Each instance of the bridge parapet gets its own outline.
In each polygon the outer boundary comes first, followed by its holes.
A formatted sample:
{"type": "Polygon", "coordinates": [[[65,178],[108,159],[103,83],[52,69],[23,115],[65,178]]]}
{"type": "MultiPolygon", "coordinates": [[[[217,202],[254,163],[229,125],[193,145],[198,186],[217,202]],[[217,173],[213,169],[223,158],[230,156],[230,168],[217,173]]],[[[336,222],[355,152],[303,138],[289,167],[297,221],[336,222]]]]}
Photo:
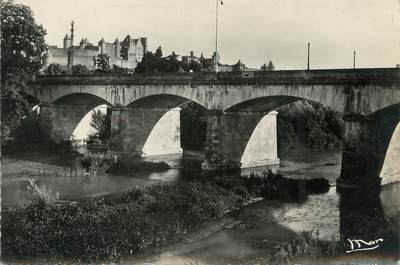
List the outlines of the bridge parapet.
{"type": "Polygon", "coordinates": [[[33,84],[36,85],[57,85],[62,84],[66,85],[81,84],[147,84],[151,85],[158,84],[162,85],[173,84],[236,84],[240,83],[247,84],[267,83],[276,84],[294,83],[321,84],[347,84],[351,85],[370,84],[400,84],[400,69],[396,68],[367,68],[363,69],[337,69],[305,70],[289,70],[267,71],[224,72],[216,74],[208,72],[188,73],[172,73],[134,74],[99,74],[75,76],[37,76],[33,84]]]}

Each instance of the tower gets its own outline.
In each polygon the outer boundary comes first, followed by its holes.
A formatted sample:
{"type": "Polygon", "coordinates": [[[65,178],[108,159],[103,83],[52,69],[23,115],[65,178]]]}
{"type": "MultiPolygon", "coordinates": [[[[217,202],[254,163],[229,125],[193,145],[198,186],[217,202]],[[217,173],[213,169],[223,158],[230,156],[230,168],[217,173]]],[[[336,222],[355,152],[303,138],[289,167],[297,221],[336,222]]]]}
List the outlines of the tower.
{"type": "Polygon", "coordinates": [[[74,30],[74,21],[72,21],[71,24],[71,38],[70,43],[71,43],[69,48],[68,55],[68,68],[71,69],[72,69],[73,63],[73,46],[74,30]]]}
{"type": "Polygon", "coordinates": [[[66,34],[63,40],[63,48],[65,49],[69,49],[69,48],[71,45],[71,38],[67,35],[69,34],[66,34]]]}
{"type": "Polygon", "coordinates": [[[116,40],[114,42],[114,46],[115,50],[114,53],[116,54],[113,56],[119,59],[120,58],[120,54],[121,48],[120,42],[117,37],[116,40]]]}
{"type": "Polygon", "coordinates": [[[99,44],[100,54],[104,54],[108,53],[106,51],[106,44],[104,38],[103,38],[99,41],[98,46],[99,44]]]}

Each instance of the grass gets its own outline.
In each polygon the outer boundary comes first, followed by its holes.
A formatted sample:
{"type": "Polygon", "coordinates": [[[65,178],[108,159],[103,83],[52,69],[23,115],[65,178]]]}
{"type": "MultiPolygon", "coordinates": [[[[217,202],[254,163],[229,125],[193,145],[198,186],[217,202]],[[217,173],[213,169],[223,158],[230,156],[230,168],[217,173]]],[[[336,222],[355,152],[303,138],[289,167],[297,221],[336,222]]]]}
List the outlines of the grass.
{"type": "Polygon", "coordinates": [[[285,245],[280,246],[279,251],[275,254],[267,257],[262,264],[275,265],[304,264],[309,264],[303,259],[312,260],[312,264],[324,264],[324,259],[335,256],[342,253],[345,253],[345,245],[341,242],[339,238],[335,237],[323,239],[320,239],[318,230],[314,231],[304,231],[301,233],[290,242],[285,245]]]}
{"type": "Polygon", "coordinates": [[[4,214],[2,220],[2,253],[4,257],[33,257],[37,256],[54,258],[71,257],[89,262],[98,261],[118,261],[122,256],[140,253],[151,247],[158,247],[178,240],[191,230],[200,228],[203,224],[218,219],[228,211],[238,208],[245,202],[259,195],[262,180],[220,176],[220,177],[204,178],[186,182],[153,185],[140,189],[134,189],[116,198],[93,199],[76,202],[61,203],[42,200],[40,204],[34,202],[16,210],[4,214]]]}
{"type": "MultiPolygon", "coordinates": [[[[179,181],[175,183],[162,183],[142,188],[136,188],[120,195],[80,201],[62,203],[49,197],[51,193],[40,187],[37,197],[44,195],[44,199],[38,199],[25,206],[3,214],[2,221],[2,253],[4,258],[11,257],[17,257],[74,258],[86,262],[109,261],[119,261],[127,255],[136,255],[142,253],[150,248],[160,247],[181,240],[187,233],[197,230],[205,224],[220,218],[228,212],[239,208],[246,203],[261,196],[271,198],[281,198],[280,190],[284,187],[294,190],[298,184],[267,172],[264,177],[251,176],[247,178],[236,176],[203,176],[179,181]]],[[[288,247],[283,249],[289,253],[288,247]]],[[[283,198],[291,200],[294,198],[283,198]]]]}

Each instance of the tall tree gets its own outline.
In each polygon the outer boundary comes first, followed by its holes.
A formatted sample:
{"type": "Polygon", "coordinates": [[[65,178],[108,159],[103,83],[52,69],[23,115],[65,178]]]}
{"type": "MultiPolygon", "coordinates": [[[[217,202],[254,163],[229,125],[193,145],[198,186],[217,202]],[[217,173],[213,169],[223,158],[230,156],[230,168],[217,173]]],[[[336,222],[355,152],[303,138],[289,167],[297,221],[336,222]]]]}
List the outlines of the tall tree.
{"type": "Polygon", "coordinates": [[[109,61],[110,57],[106,54],[99,54],[95,60],[96,67],[97,67],[96,71],[102,73],[107,73],[111,72],[111,69],[109,61]]]}
{"type": "Polygon", "coordinates": [[[264,64],[261,66],[261,70],[264,71],[274,71],[275,69],[275,67],[272,61],[271,61],[267,64],[269,65],[264,64]]]}
{"type": "Polygon", "coordinates": [[[104,114],[101,110],[97,109],[92,112],[91,122],[90,123],[91,127],[95,129],[95,132],[89,135],[88,140],[89,143],[99,143],[106,144],[109,142],[111,133],[111,112],[107,110],[108,111],[104,114]]]}
{"type": "Polygon", "coordinates": [[[163,55],[162,49],[161,46],[159,46],[156,51],[154,55],[156,56],[154,57],[161,59],[163,55]]]}
{"type": "Polygon", "coordinates": [[[274,71],[275,69],[275,67],[272,61],[270,61],[267,67],[267,70],[270,71],[274,71]]]}
{"type": "Polygon", "coordinates": [[[47,47],[44,37],[46,32],[41,25],[36,24],[31,9],[24,5],[16,4],[11,0],[0,0],[1,16],[1,83],[2,87],[1,92],[1,112],[2,116],[1,129],[1,143],[4,144],[12,140],[11,134],[20,124],[22,119],[27,113],[29,109],[29,105],[27,101],[19,91],[24,87],[42,67],[47,53],[47,47]]]}

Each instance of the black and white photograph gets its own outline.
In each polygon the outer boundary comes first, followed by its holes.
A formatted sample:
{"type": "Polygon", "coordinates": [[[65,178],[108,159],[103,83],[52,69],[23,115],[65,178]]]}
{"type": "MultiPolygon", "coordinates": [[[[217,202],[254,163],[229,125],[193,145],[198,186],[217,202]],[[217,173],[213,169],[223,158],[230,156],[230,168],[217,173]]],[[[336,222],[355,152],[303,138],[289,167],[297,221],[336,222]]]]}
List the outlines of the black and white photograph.
{"type": "Polygon", "coordinates": [[[170,265],[400,265],[400,0],[0,0],[1,68],[1,222],[1,265],[87,265],[91,264],[170,265]]]}

